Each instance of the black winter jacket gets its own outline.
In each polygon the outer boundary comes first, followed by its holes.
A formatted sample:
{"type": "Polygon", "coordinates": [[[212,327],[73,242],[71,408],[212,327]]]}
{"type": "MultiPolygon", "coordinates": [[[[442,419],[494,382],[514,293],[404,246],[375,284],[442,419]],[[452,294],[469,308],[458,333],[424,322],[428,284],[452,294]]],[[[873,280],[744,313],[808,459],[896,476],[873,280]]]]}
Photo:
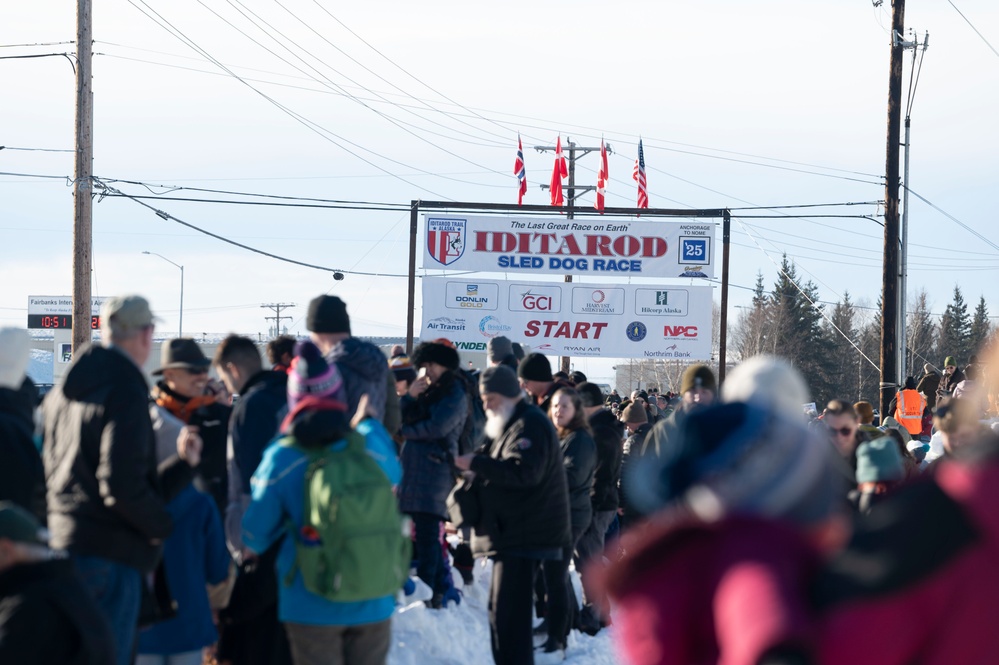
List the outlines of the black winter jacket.
{"type": "Polygon", "coordinates": [[[591,523],[593,510],[591,500],[597,456],[596,446],[591,435],[586,430],[577,430],[566,435],[560,443],[567,480],[570,506],[571,526],[571,533],[574,544],[591,523]]]}
{"type": "Polygon", "coordinates": [[[25,391],[0,388],[0,460],[4,460],[0,467],[0,500],[10,500],[32,513],[43,523],[46,519],[45,498],[45,477],[41,458],[35,446],[33,436],[34,425],[32,400],[25,391]]]}
{"type": "Polygon", "coordinates": [[[16,565],[0,573],[0,663],[10,664],[111,665],[115,662],[113,638],[108,623],[80,581],[69,559],[16,565]]]}
{"type": "Polygon", "coordinates": [[[475,484],[479,486],[482,514],[472,539],[473,553],[477,556],[552,549],[560,550],[570,546],[571,540],[568,488],[557,436],[553,424],[539,408],[522,399],[517,405],[501,436],[493,441],[488,439],[472,460],[471,469],[476,475],[475,484]]]}
{"type": "Polygon", "coordinates": [[[618,488],[621,472],[623,436],[623,426],[609,409],[601,409],[592,414],[588,420],[596,446],[597,460],[591,501],[594,512],[613,511],[619,507],[619,495],[618,488]]]}
{"type": "Polygon", "coordinates": [[[148,407],[148,386],[139,368],[119,350],[94,345],[77,356],[62,383],[50,392],[43,403],[44,431],[43,458],[46,476],[50,546],[78,554],[102,557],[151,573],[161,554],[162,542],[172,531],[172,522],[164,504],[192,480],[192,469],[176,456],[166,460],[157,469],[154,438],[148,407]]]}

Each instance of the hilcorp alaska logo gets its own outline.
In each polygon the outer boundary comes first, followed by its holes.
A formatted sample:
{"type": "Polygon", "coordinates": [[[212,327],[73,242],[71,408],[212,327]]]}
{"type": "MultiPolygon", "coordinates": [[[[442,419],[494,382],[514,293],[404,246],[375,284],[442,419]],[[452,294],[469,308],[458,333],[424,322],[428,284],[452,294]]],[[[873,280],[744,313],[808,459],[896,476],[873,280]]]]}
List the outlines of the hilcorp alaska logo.
{"type": "Polygon", "coordinates": [[[504,325],[497,317],[491,316],[486,316],[480,321],[479,328],[480,332],[483,336],[491,338],[501,334],[512,330],[512,326],[504,325]]]}

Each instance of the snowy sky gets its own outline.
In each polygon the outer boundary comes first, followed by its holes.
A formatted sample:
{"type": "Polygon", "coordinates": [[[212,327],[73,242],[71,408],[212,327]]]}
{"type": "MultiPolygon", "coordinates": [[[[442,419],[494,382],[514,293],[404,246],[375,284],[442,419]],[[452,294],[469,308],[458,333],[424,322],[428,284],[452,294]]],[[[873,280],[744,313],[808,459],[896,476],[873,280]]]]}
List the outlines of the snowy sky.
{"type": "MultiPolygon", "coordinates": [[[[515,203],[513,167],[517,132],[524,136],[530,203],[545,204],[552,157],[529,149],[565,136],[592,146],[604,135],[612,148],[608,205],[633,205],[636,196],[631,174],[639,134],[644,137],[652,206],[733,207],[876,201],[885,197],[877,175],[884,172],[890,10],[865,0],[541,2],[443,2],[318,3],[310,0],[178,0],[171,2],[94,0],[95,173],[98,177],[279,195],[399,203],[418,198],[515,203]],[[233,78],[140,11],[152,8],[188,39],[259,91],[233,78]]],[[[294,302],[292,330],[301,330],[309,298],[330,290],[347,300],[357,334],[402,335],[405,322],[405,278],[349,275],[343,280],[247,252],[163,219],[129,199],[107,198],[94,206],[94,294],[138,291],[148,296],[169,330],[177,330],[179,270],[144,251],[154,251],[185,267],[185,332],[266,331],[261,302],[294,302]]],[[[993,125],[999,87],[999,59],[946,0],[909,0],[906,26],[931,35],[912,111],[911,189],[995,242],[991,195],[999,178],[999,137],[993,125]]],[[[369,212],[151,201],[174,216],[245,244],[304,262],[367,273],[405,274],[409,212],[369,212]]],[[[868,305],[876,302],[881,284],[881,226],[870,220],[787,218],[735,222],[732,259],[732,305],[746,304],[757,269],[772,283],[781,251],[794,258],[803,277],[814,280],[824,301],[837,301],[845,291],[868,305]]],[[[0,325],[24,325],[28,295],[65,295],[71,293],[72,190],[62,181],[0,175],[0,325]]],[[[934,311],[941,313],[956,282],[974,302],[982,293],[999,315],[999,253],[926,204],[911,201],[910,290],[926,288],[934,311]]],[[[65,58],[0,59],[0,146],[72,149],[75,76],[65,58]]],[[[0,56],[72,51],[74,46],[5,47],[75,39],[75,2],[37,0],[0,6],[0,56]]],[[[0,171],[65,176],[74,172],[71,153],[1,150],[0,171]]],[[[985,0],[953,1],[992,44],[999,44],[999,4],[985,0]]],[[[595,180],[596,156],[580,160],[577,177],[584,185],[595,180]]],[[[871,204],[812,212],[881,215],[871,204]]],[[[611,374],[599,361],[581,361],[577,367],[598,377],[611,374]]],[[[150,195],[142,186],[118,185],[129,194],[150,195]]]]}

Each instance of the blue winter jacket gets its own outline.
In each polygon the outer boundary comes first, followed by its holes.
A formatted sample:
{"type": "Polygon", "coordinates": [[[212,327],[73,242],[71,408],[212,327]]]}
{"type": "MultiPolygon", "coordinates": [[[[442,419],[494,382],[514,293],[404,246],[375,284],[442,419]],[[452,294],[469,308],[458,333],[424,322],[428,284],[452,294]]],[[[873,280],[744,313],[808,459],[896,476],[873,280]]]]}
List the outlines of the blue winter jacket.
{"type": "Polygon", "coordinates": [[[213,499],[190,485],[167,504],[167,509],[174,521],[174,530],[165,542],[163,558],[168,585],[172,598],[177,604],[177,615],[173,618],[154,625],[139,634],[138,653],[168,655],[198,650],[217,642],[218,634],[213,622],[206,586],[224,581],[227,577],[231,559],[225,543],[221,521],[213,499]]]}
{"type": "Polygon", "coordinates": [[[458,456],[458,443],[468,416],[468,397],[461,381],[455,379],[453,374],[445,374],[439,385],[433,385],[417,399],[405,395],[401,400],[402,422],[401,433],[406,440],[401,453],[403,479],[399,489],[400,510],[407,513],[430,513],[446,519],[446,499],[455,483],[450,458],[458,456]]]}
{"type": "MultiPolygon", "coordinates": [[[[252,500],[244,516],[242,525],[244,544],[256,553],[262,553],[288,531],[289,524],[299,525],[303,523],[304,480],[309,458],[301,451],[274,442],[268,448],[251,480],[252,500]]],[[[282,542],[276,564],[279,587],[279,620],[298,624],[351,626],[378,622],[390,618],[394,610],[394,595],[359,602],[332,602],[305,589],[301,573],[296,573],[290,586],[283,583],[296,560],[295,539],[293,535],[282,542]]],[[[378,420],[367,418],[355,430],[365,437],[366,449],[395,486],[403,474],[394,450],[396,445],[378,420]]],[[[343,437],[328,439],[325,433],[331,430],[330,420],[331,412],[316,411],[298,414],[289,432],[303,446],[331,445],[338,449],[347,446],[343,437]]],[[[339,422],[333,429],[341,432],[339,422]]]]}

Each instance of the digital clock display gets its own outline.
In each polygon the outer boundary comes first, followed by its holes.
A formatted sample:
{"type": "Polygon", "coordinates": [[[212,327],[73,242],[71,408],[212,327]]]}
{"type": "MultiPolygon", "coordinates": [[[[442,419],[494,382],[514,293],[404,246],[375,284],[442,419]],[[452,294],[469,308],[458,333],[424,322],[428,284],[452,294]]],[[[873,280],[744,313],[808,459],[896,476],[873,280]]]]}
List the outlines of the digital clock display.
{"type": "MultiPolygon", "coordinates": [[[[72,329],[72,315],[55,315],[29,314],[27,325],[28,329],[72,329]]],[[[91,317],[91,329],[99,329],[99,316],[95,315],[91,317]]]]}

